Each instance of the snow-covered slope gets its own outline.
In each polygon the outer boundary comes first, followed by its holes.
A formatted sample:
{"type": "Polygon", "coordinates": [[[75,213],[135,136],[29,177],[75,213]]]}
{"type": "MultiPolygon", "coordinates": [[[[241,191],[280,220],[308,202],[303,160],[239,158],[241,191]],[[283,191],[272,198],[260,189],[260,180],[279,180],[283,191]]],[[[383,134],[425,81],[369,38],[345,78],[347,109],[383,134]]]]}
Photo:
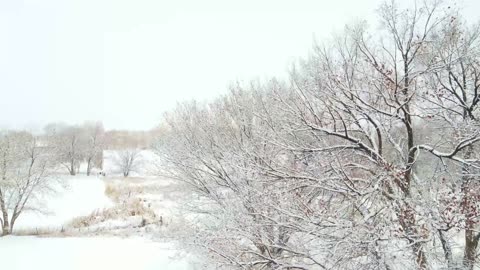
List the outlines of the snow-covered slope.
{"type": "MultiPolygon", "coordinates": [[[[75,218],[82,216],[87,216],[99,209],[118,207],[118,201],[113,202],[105,193],[106,183],[111,188],[118,188],[120,193],[124,188],[128,194],[140,200],[150,208],[168,224],[173,220],[168,208],[174,203],[164,194],[175,194],[167,181],[159,181],[148,174],[155,162],[153,153],[143,150],[142,155],[143,163],[135,178],[114,177],[114,169],[111,159],[115,152],[107,153],[106,167],[109,172],[105,178],[101,177],[80,175],[75,176],[59,175],[56,192],[44,196],[41,201],[45,202],[45,208],[49,213],[24,212],[17,221],[13,232],[24,233],[33,233],[37,228],[48,233],[40,237],[26,236],[14,236],[0,237],[0,257],[10,258],[1,266],[7,269],[23,270],[38,269],[58,270],[71,269],[97,269],[102,270],[111,269],[120,270],[124,269],[153,270],[189,270],[195,268],[196,259],[184,252],[180,254],[173,240],[168,243],[151,241],[154,237],[146,233],[147,226],[141,228],[129,227],[123,230],[114,230],[109,228],[105,231],[82,235],[82,231],[68,227],[64,235],[58,230],[75,218]],[[110,237],[105,235],[122,235],[123,237],[110,237]],[[137,177],[144,174],[144,178],[137,177]],[[73,234],[77,237],[68,237],[73,234]],[[113,231],[117,233],[108,234],[113,231]]],[[[162,223],[153,229],[156,235],[161,235],[166,230],[172,230],[162,223]]],[[[124,225],[128,220],[122,220],[103,221],[102,226],[118,222],[124,225]]],[[[96,225],[87,228],[95,228],[96,225]]]]}
{"type": "Polygon", "coordinates": [[[193,269],[185,259],[177,259],[179,254],[168,244],[151,242],[140,238],[130,238],[126,239],[102,237],[88,238],[46,238],[9,236],[0,238],[0,253],[2,258],[9,258],[2,263],[2,269],[28,270],[32,269],[65,270],[105,270],[109,269],[120,270],[129,270],[133,269],[146,270],[184,270],[193,269]]]}
{"type": "Polygon", "coordinates": [[[69,176],[59,176],[59,181],[55,193],[45,194],[45,209],[42,213],[34,212],[24,212],[18,219],[15,226],[15,230],[35,229],[36,228],[61,228],[65,223],[78,216],[87,215],[98,209],[102,209],[114,205],[111,201],[105,194],[105,185],[103,181],[97,177],[77,176],[73,177],[69,176]]]}

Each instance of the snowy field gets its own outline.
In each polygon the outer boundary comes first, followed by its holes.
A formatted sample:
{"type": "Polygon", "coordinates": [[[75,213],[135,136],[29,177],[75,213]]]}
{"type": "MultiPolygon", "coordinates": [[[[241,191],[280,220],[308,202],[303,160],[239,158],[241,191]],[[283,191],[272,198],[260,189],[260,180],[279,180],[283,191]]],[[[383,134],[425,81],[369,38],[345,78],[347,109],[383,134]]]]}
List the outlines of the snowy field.
{"type": "Polygon", "coordinates": [[[118,270],[128,269],[163,270],[184,270],[193,269],[185,260],[181,259],[175,250],[167,244],[150,242],[140,238],[129,238],[131,239],[97,237],[91,238],[48,238],[24,236],[24,237],[11,236],[0,239],[0,253],[2,257],[9,258],[7,265],[1,265],[7,269],[16,269],[21,270],[38,269],[61,270],[113,269],[118,270]]]}
{"type": "Polygon", "coordinates": [[[45,212],[26,212],[21,215],[17,221],[15,226],[15,230],[20,231],[30,229],[55,229],[63,227],[65,223],[78,216],[87,215],[96,210],[110,207],[114,204],[105,194],[105,185],[103,181],[97,177],[88,177],[83,175],[79,175],[74,177],[61,175],[55,192],[46,195],[46,199],[45,212]]]}
{"type": "Polygon", "coordinates": [[[1,257],[9,258],[7,265],[1,265],[7,269],[21,270],[40,269],[56,270],[77,269],[111,269],[120,270],[125,269],[148,270],[152,269],[165,270],[184,270],[196,269],[191,262],[193,258],[180,250],[172,240],[162,239],[166,230],[171,230],[165,223],[171,221],[170,212],[175,202],[161,193],[170,193],[169,186],[171,182],[137,177],[128,179],[113,174],[114,169],[106,167],[111,176],[104,177],[88,176],[82,174],[75,176],[59,175],[59,183],[55,192],[45,196],[45,213],[25,212],[17,221],[14,233],[21,234],[35,234],[35,231],[41,231],[40,236],[9,236],[0,238],[0,251],[1,257]],[[137,224],[129,225],[129,221],[142,221],[143,216],[125,217],[121,216],[116,220],[109,220],[87,225],[83,228],[69,228],[73,219],[91,216],[97,218],[96,214],[115,207],[122,207],[121,203],[106,192],[107,187],[118,187],[116,195],[123,199],[121,192],[128,192],[128,199],[137,200],[148,205],[148,209],[162,217],[163,224],[154,223],[143,226],[137,224]],[[107,226],[101,231],[93,231],[88,229],[101,227],[107,224],[123,222],[127,226],[120,230],[116,230],[107,226]],[[163,234],[158,234],[161,229],[163,234]]]}

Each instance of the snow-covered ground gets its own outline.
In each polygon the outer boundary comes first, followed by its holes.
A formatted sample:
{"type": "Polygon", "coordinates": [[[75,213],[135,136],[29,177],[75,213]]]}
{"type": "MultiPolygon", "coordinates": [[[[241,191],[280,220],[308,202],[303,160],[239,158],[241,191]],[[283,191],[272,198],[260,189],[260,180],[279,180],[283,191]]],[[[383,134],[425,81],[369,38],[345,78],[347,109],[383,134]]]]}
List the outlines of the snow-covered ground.
{"type": "Polygon", "coordinates": [[[106,153],[105,171],[110,172],[106,177],[86,176],[82,173],[76,176],[69,176],[59,173],[56,192],[44,195],[44,213],[26,212],[19,216],[13,232],[24,234],[40,231],[42,236],[14,236],[0,237],[0,257],[9,259],[6,265],[1,265],[7,269],[23,270],[38,269],[58,270],[71,269],[112,269],[119,270],[126,269],[189,270],[198,268],[194,263],[194,257],[181,250],[170,236],[175,229],[174,207],[184,198],[177,197],[178,189],[171,181],[160,179],[148,173],[154,166],[151,152],[143,151],[143,169],[132,178],[125,179],[116,173],[111,160],[115,152],[106,153]],[[149,211],[153,211],[155,218],[145,225],[141,225],[145,216],[141,214],[113,217],[99,223],[89,224],[79,228],[73,226],[72,220],[101,214],[103,209],[116,209],[126,204],[129,200],[141,202],[149,211]],[[106,192],[107,187],[115,189],[110,193],[106,192]],[[111,197],[115,195],[122,199],[111,197]]]}
{"type": "Polygon", "coordinates": [[[18,219],[15,226],[15,230],[19,231],[29,229],[57,229],[63,227],[63,225],[78,216],[87,215],[98,209],[108,208],[113,205],[112,201],[105,195],[105,185],[103,181],[96,177],[90,177],[79,175],[74,177],[61,175],[59,178],[55,192],[44,195],[43,201],[46,202],[44,207],[45,211],[39,212],[24,212],[18,219]]]}
{"type": "Polygon", "coordinates": [[[168,244],[151,242],[140,238],[110,238],[106,237],[82,238],[46,238],[9,236],[0,238],[0,253],[2,258],[9,258],[2,263],[2,268],[16,270],[46,269],[51,270],[106,270],[110,269],[121,270],[186,270],[193,269],[183,257],[168,244]]]}

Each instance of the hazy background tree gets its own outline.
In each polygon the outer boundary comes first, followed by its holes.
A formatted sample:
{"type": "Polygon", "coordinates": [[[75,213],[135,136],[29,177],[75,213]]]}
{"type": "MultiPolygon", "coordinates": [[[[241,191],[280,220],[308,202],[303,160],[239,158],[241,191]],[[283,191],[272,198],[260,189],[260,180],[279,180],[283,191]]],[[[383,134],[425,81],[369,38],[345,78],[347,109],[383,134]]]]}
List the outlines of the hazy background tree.
{"type": "Polygon", "coordinates": [[[85,130],[86,142],[86,148],[85,159],[87,164],[87,168],[86,170],[87,176],[91,174],[92,169],[96,166],[100,169],[102,169],[103,163],[103,154],[105,143],[105,133],[102,122],[98,122],[96,123],[87,123],[82,126],[85,130]]]}
{"type": "Polygon", "coordinates": [[[53,140],[52,145],[54,145],[58,162],[60,165],[67,169],[70,175],[75,176],[79,169],[81,163],[85,158],[87,146],[87,140],[84,132],[80,126],[73,126],[58,124],[48,125],[46,130],[49,132],[48,137],[53,140]]]}
{"type": "Polygon", "coordinates": [[[86,163],[86,172],[89,176],[94,167],[102,168],[103,158],[103,153],[106,143],[105,131],[101,122],[87,122],[82,125],[69,125],[56,123],[47,125],[45,128],[45,137],[49,140],[51,145],[55,148],[57,160],[60,165],[68,170],[69,174],[73,176],[77,174],[82,163],[86,163]]]}
{"type": "Polygon", "coordinates": [[[127,149],[123,150],[119,150],[116,154],[114,162],[117,167],[122,173],[124,177],[128,177],[129,176],[131,172],[137,172],[138,169],[142,162],[140,152],[140,150],[136,149],[127,149]]]}

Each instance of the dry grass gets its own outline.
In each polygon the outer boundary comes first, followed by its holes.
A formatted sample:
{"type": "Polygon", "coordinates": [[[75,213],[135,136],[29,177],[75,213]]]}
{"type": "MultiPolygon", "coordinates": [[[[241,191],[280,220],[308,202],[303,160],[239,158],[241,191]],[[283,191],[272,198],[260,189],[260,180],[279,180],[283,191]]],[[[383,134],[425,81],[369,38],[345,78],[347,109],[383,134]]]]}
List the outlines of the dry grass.
{"type": "Polygon", "coordinates": [[[19,236],[29,236],[48,237],[63,237],[76,236],[76,233],[72,231],[68,230],[64,228],[29,228],[25,229],[15,229],[12,235],[19,236]]]}
{"type": "Polygon", "coordinates": [[[54,228],[28,228],[24,229],[15,229],[12,234],[18,236],[34,236],[49,235],[56,234],[60,233],[61,230],[57,228],[53,229],[54,228]]]}
{"type": "Polygon", "coordinates": [[[67,227],[76,229],[89,227],[93,225],[108,221],[109,220],[125,220],[130,217],[135,217],[137,216],[142,217],[142,222],[138,225],[143,226],[153,223],[157,222],[157,218],[153,210],[145,206],[140,199],[130,199],[129,201],[115,206],[111,208],[96,211],[90,214],[90,215],[78,217],[74,219],[67,224],[67,227]]]}
{"type": "Polygon", "coordinates": [[[106,182],[105,194],[112,200],[117,203],[124,203],[137,196],[144,193],[145,187],[140,185],[133,185],[129,182],[125,182],[115,181],[113,182],[106,182]]]}
{"type": "Polygon", "coordinates": [[[126,178],[124,179],[110,179],[105,182],[105,194],[117,204],[110,208],[97,210],[88,215],[74,218],[62,228],[29,228],[15,229],[12,234],[18,236],[58,237],[66,237],[82,235],[82,229],[111,220],[126,220],[131,217],[142,217],[139,226],[144,226],[150,224],[158,223],[161,217],[157,217],[155,213],[140,197],[146,193],[156,190],[156,187],[150,185],[142,178],[126,178]]]}
{"type": "Polygon", "coordinates": [[[160,219],[150,207],[150,205],[146,206],[146,201],[140,198],[146,191],[149,187],[145,185],[144,179],[128,178],[123,179],[109,179],[105,181],[105,193],[116,205],[110,208],[95,211],[89,215],[78,217],[70,221],[66,226],[69,228],[78,229],[85,228],[111,220],[126,220],[132,217],[141,217],[141,222],[138,226],[144,226],[150,224],[157,223],[160,219]]]}

